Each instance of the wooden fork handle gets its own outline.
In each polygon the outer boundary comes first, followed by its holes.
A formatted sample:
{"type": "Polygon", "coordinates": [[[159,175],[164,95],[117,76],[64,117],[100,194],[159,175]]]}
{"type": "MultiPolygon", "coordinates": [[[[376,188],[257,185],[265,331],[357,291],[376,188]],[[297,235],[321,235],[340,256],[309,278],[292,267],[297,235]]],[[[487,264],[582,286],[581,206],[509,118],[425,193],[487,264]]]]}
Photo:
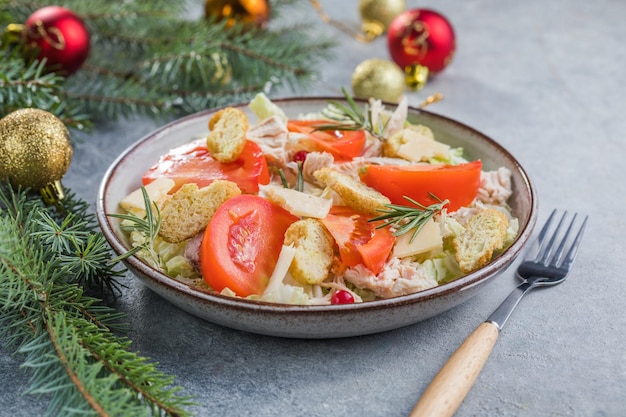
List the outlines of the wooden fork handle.
{"type": "Polygon", "coordinates": [[[497,325],[491,322],[483,322],[472,332],[449,359],[432,381],[423,394],[410,415],[412,417],[450,417],[455,413],[472,386],[487,360],[497,340],[500,331],[497,325]]]}

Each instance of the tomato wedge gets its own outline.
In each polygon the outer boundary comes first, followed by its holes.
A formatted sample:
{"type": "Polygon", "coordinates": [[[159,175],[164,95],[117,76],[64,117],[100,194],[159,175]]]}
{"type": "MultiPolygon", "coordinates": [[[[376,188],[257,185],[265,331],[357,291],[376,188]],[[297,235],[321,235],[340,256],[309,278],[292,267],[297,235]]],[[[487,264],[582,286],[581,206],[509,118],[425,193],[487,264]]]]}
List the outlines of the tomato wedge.
{"type": "Polygon", "coordinates": [[[389,198],[393,204],[407,205],[407,201],[404,196],[409,197],[426,206],[438,202],[430,196],[429,192],[442,200],[448,199],[450,203],[445,207],[451,212],[457,210],[461,207],[469,205],[475,198],[479,189],[482,163],[479,159],[472,162],[456,165],[426,165],[404,166],[386,166],[370,165],[360,173],[360,177],[363,182],[377,190],[389,198]]]}
{"type": "Polygon", "coordinates": [[[269,170],[263,152],[257,144],[251,141],[247,141],[242,153],[238,159],[229,163],[222,163],[214,159],[210,154],[207,148],[205,139],[200,139],[172,149],[165,155],[143,175],[141,182],[145,185],[160,177],[167,177],[175,180],[175,187],[169,192],[174,192],[186,183],[195,183],[202,188],[217,179],[225,179],[235,182],[244,193],[253,194],[258,192],[259,184],[269,184],[269,170]]]}
{"type": "Polygon", "coordinates": [[[284,239],[284,235],[289,225],[299,219],[287,211],[258,196],[241,194],[228,200],[220,206],[206,228],[201,246],[200,255],[201,272],[206,283],[218,293],[228,286],[238,296],[244,297],[255,294],[262,294],[276,265],[284,239]]]}
{"type": "Polygon", "coordinates": [[[333,206],[328,214],[322,221],[333,237],[338,246],[341,261],[347,266],[355,266],[362,263],[376,276],[382,269],[393,247],[395,239],[388,228],[375,229],[381,222],[369,222],[373,216],[355,211],[350,208],[342,206],[333,206]]]}
{"type": "Polygon", "coordinates": [[[336,161],[348,161],[360,155],[365,144],[366,138],[364,130],[349,131],[345,130],[324,131],[316,130],[317,126],[328,124],[328,121],[322,120],[289,120],[287,126],[289,131],[306,134],[311,147],[320,152],[324,151],[332,154],[336,161]]]}

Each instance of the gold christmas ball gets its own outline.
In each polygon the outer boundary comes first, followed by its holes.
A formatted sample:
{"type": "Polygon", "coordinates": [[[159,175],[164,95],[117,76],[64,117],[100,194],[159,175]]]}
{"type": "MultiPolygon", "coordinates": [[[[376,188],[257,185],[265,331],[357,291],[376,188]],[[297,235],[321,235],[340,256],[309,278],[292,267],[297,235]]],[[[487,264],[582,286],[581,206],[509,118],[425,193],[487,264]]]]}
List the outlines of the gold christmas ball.
{"type": "Polygon", "coordinates": [[[69,132],[61,120],[49,112],[31,108],[26,108],[12,112],[0,120],[0,177],[4,181],[7,177],[12,185],[40,189],[61,179],[68,170],[73,153],[69,132]]]}
{"type": "Polygon", "coordinates": [[[361,98],[374,98],[390,102],[397,103],[401,98],[405,89],[405,74],[396,64],[390,61],[382,59],[368,59],[357,66],[352,76],[352,84],[353,96],[361,98]]]}
{"type": "Polygon", "coordinates": [[[267,23],[270,17],[270,5],[269,0],[205,0],[205,18],[215,17],[219,20],[227,20],[227,26],[229,27],[237,23],[251,24],[262,27],[267,23]]]}
{"type": "Polygon", "coordinates": [[[386,31],[393,19],[406,10],[406,0],[359,0],[359,12],[363,22],[362,27],[363,31],[371,37],[379,36],[386,31]]]}

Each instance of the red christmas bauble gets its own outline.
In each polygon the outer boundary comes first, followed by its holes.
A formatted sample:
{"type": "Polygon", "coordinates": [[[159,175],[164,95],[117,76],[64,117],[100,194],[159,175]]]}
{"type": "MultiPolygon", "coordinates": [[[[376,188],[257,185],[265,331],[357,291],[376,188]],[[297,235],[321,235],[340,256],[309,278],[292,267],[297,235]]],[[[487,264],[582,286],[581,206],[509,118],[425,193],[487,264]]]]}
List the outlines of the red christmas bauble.
{"type": "Polygon", "coordinates": [[[427,9],[412,9],[398,15],[391,23],[388,29],[387,39],[389,52],[393,60],[402,68],[412,67],[418,65],[426,66],[431,73],[436,73],[444,69],[451,61],[456,47],[453,27],[445,17],[437,12],[427,9]]]}
{"type": "Polygon", "coordinates": [[[77,71],[87,58],[90,47],[90,36],[83,21],[69,10],[59,6],[48,6],[38,10],[29,16],[24,25],[22,36],[28,56],[39,60],[46,59],[46,69],[68,75],[77,71]]]}

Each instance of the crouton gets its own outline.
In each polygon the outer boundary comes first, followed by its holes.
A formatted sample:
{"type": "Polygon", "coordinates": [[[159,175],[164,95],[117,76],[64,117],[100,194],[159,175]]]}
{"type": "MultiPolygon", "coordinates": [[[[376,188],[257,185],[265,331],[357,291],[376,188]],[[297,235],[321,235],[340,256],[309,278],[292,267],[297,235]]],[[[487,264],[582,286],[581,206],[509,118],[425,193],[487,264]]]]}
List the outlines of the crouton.
{"type": "Polygon", "coordinates": [[[234,182],[223,180],[217,180],[202,189],[193,183],[185,184],[168,199],[164,201],[160,211],[161,215],[161,225],[158,233],[163,239],[169,242],[176,243],[195,236],[205,228],[219,206],[231,197],[241,194],[240,190],[234,182]]]}
{"type": "Polygon", "coordinates": [[[214,158],[221,162],[231,162],[237,159],[243,150],[246,140],[246,133],[248,129],[248,123],[247,116],[239,109],[229,107],[215,113],[211,118],[208,123],[210,131],[206,141],[208,150],[214,158]]]}
{"type": "Polygon", "coordinates": [[[484,266],[491,260],[494,251],[501,249],[503,247],[506,237],[508,225],[508,220],[505,214],[495,209],[487,209],[476,214],[469,218],[464,232],[454,238],[453,243],[456,252],[455,256],[460,268],[463,272],[468,273],[484,266]]]}
{"type": "Polygon", "coordinates": [[[380,215],[379,209],[390,203],[388,198],[376,190],[354,179],[348,175],[327,167],[318,170],[314,173],[315,179],[325,186],[329,187],[339,195],[347,206],[357,211],[375,215],[380,215]]]}
{"type": "Polygon", "coordinates": [[[305,219],[294,222],[290,225],[285,234],[284,245],[294,245],[296,252],[294,258],[290,266],[289,271],[295,280],[303,284],[318,284],[322,282],[327,278],[332,265],[334,252],[333,253],[334,243],[333,238],[320,221],[315,219],[305,219]]]}

